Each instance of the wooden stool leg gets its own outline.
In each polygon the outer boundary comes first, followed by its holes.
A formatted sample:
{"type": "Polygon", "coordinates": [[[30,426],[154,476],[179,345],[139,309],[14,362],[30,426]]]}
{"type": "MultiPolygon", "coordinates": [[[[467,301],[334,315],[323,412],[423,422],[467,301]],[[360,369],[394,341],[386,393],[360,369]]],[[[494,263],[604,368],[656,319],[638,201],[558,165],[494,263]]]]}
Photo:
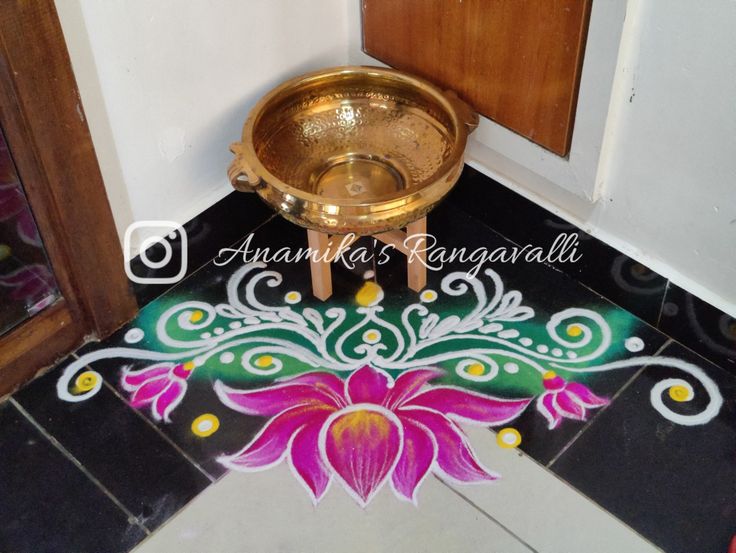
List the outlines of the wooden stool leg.
{"type": "MultiPolygon", "coordinates": [[[[426,252],[417,253],[412,260],[407,257],[407,264],[408,286],[411,290],[418,291],[422,290],[426,285],[427,279],[426,256],[426,252]]],[[[418,234],[426,234],[426,217],[411,223],[407,227],[407,237],[418,234]]],[[[423,237],[412,240],[410,249],[420,247],[422,250],[426,245],[426,238],[423,237]],[[421,240],[421,244],[417,245],[417,240],[421,240]]]]}
{"type": "Polygon", "coordinates": [[[328,256],[329,235],[312,230],[308,230],[308,244],[312,251],[316,251],[318,260],[310,259],[310,265],[313,295],[317,298],[323,301],[329,298],[332,294],[331,261],[328,256]]]}

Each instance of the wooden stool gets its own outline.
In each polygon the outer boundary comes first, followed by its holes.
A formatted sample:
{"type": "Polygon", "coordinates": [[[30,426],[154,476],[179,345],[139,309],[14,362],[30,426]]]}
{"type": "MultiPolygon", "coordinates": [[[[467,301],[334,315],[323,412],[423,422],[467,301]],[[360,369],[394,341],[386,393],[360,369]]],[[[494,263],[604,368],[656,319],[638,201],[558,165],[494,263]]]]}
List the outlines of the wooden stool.
{"type": "MultiPolygon", "coordinates": [[[[350,245],[360,237],[355,236],[348,242],[344,242],[344,237],[337,235],[329,236],[328,234],[308,229],[308,245],[314,251],[318,252],[316,256],[310,257],[310,265],[313,295],[317,298],[324,301],[330,297],[332,292],[331,263],[335,260],[337,252],[341,244],[350,245]]],[[[415,291],[419,291],[425,287],[427,278],[426,261],[426,252],[417,252],[410,258],[409,254],[411,250],[404,242],[408,236],[419,234],[426,234],[426,216],[408,225],[405,232],[400,230],[392,230],[372,236],[386,244],[391,245],[407,256],[407,273],[408,287],[415,291]]],[[[426,241],[425,237],[417,239],[426,241]]]]}

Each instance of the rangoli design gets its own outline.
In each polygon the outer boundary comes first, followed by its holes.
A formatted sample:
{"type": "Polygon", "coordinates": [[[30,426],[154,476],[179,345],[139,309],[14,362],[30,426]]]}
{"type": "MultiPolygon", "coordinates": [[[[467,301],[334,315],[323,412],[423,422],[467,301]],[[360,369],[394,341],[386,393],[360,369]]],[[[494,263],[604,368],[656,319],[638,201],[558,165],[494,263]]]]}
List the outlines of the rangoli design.
{"type": "MultiPolygon", "coordinates": [[[[266,418],[261,430],[240,449],[217,459],[230,469],[253,472],[287,462],[316,505],[334,480],[364,507],[387,482],[398,498],[416,503],[417,491],[430,472],[449,482],[484,483],[499,477],[480,463],[462,429],[464,425],[500,426],[512,423],[524,410],[535,409],[553,431],[567,419],[586,420],[590,411],[610,403],[582,382],[594,374],[648,365],[672,367],[689,375],[707,400],[697,414],[676,412],[671,406],[694,399],[697,390],[685,378],[668,378],[656,383],[651,390],[651,406],[670,422],[683,425],[704,425],[718,414],[723,400],[717,387],[701,368],[677,358],[634,355],[645,347],[640,337],[622,335],[628,325],[587,308],[571,307],[552,314],[546,322],[536,322],[534,309],[523,304],[518,290],[506,291],[500,276],[489,268],[476,278],[457,271],[443,277],[438,290],[424,289],[414,303],[389,301],[378,283],[366,281],[348,306],[324,304],[283,287],[283,276],[262,263],[250,263],[237,270],[226,283],[227,302],[215,304],[194,300],[171,304],[156,318],[127,331],[124,339],[131,346],[106,348],[87,353],[67,367],[56,385],[60,399],[79,403],[98,393],[103,377],[87,366],[101,360],[120,359],[120,387],[128,393],[131,407],[150,410],[153,419],[164,425],[172,422],[193,378],[211,381],[216,395],[224,405],[245,415],[266,418]],[[148,347],[132,347],[143,340],[148,347]]],[[[220,423],[214,415],[204,413],[192,423],[191,430],[202,439],[215,433],[220,423]]],[[[499,445],[513,448],[522,440],[518,431],[509,426],[497,432],[499,445]]]]}

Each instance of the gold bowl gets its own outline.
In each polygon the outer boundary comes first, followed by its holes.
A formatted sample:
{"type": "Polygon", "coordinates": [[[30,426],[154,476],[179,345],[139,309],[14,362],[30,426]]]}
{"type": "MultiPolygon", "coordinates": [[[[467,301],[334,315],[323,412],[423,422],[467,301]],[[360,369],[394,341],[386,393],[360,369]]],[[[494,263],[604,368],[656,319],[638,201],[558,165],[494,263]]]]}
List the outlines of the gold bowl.
{"type": "Polygon", "coordinates": [[[468,135],[478,124],[478,115],[451,91],[443,92],[427,81],[392,69],[373,67],[347,66],[322,70],[297,77],[282,84],[264,96],[251,111],[244,125],[241,142],[230,145],[235,157],[227,171],[232,185],[240,191],[256,191],[264,201],[296,224],[325,233],[370,235],[400,228],[426,215],[452,188],[460,175],[468,135]]]}

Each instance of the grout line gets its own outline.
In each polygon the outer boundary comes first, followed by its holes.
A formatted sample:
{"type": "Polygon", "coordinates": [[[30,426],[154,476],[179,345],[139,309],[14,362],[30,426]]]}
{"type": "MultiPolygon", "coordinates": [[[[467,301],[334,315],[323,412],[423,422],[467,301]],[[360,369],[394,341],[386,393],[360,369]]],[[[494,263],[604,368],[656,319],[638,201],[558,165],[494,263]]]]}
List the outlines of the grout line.
{"type": "Polygon", "coordinates": [[[664,306],[671,283],[669,280],[667,280],[664,291],[663,290],[662,300],[659,307],[655,328],[660,329],[660,324],[662,319],[662,315],[664,306]]]}
{"type": "Polygon", "coordinates": [[[128,517],[129,523],[134,523],[143,529],[148,536],[152,532],[130,511],[122,503],[109,489],[85,468],[83,464],[70,452],[52,435],[39,423],[11,396],[8,400],[60,453],[70,461],[98,488],[128,517]]]}
{"type": "MultiPolygon", "coordinates": [[[[525,459],[530,462],[539,469],[545,471],[547,475],[561,483],[568,489],[576,494],[591,506],[600,510],[618,522],[651,546],[654,550],[665,553],[661,548],[653,543],[650,537],[645,536],[641,531],[636,529],[590,497],[584,492],[570,483],[557,473],[547,467],[529,454],[521,450],[517,450],[518,456],[525,459]]],[[[495,435],[495,431],[489,427],[488,430],[495,435]]],[[[661,349],[657,352],[661,353],[661,349]]]]}
{"type": "Polygon", "coordinates": [[[534,553],[539,553],[539,551],[535,549],[521,537],[491,515],[448,483],[435,476],[435,477],[439,482],[447,487],[452,492],[477,510],[484,516],[493,522],[514,538],[517,540],[534,553]]]}
{"type": "MultiPolygon", "coordinates": [[[[649,365],[645,364],[618,389],[611,399],[610,403],[597,411],[594,415],[545,466],[549,469],[597,420],[604,413],[612,406],[617,399],[646,369],[649,365]]],[[[661,354],[665,348],[669,346],[673,339],[669,338],[656,351],[652,356],[657,356],[661,354]]]]}
{"type": "MultiPolygon", "coordinates": [[[[115,397],[121,401],[127,409],[131,410],[135,415],[139,417],[149,426],[165,441],[170,445],[200,472],[205,476],[213,483],[217,480],[214,476],[209,474],[205,469],[167,435],[155,424],[137,409],[132,408],[126,400],[113,385],[109,383],[107,379],[103,378],[102,380],[107,389],[111,391],[115,397]]],[[[74,352],[71,356],[79,359],[79,356],[74,352]]]]}
{"type": "Polygon", "coordinates": [[[118,399],[122,401],[127,408],[132,411],[150,427],[166,442],[171,446],[183,457],[208,479],[213,484],[217,479],[211,475],[197,462],[147,417],[138,410],[131,407],[125,399],[120,394],[117,389],[103,378],[103,383],[118,399]]]}

